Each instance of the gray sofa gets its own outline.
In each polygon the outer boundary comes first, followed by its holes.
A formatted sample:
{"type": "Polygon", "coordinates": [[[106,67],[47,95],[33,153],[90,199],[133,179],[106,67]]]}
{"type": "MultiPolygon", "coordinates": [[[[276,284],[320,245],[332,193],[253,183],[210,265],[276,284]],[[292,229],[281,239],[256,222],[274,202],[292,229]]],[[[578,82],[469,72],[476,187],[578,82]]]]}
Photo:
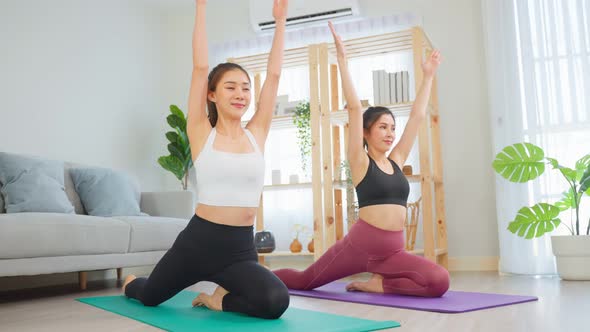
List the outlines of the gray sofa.
{"type": "Polygon", "coordinates": [[[75,214],[25,212],[5,214],[4,203],[0,194],[0,277],[7,276],[35,275],[56,273],[79,272],[80,287],[85,290],[87,271],[112,269],[116,268],[120,279],[122,267],[154,265],[170,247],[180,231],[185,227],[194,212],[194,199],[192,191],[164,192],[141,192],[140,210],[150,216],[134,216],[100,217],[87,215],[76,191],[68,171],[72,164],[66,163],[64,169],[64,181],[66,193],[75,210],[75,214]]]}

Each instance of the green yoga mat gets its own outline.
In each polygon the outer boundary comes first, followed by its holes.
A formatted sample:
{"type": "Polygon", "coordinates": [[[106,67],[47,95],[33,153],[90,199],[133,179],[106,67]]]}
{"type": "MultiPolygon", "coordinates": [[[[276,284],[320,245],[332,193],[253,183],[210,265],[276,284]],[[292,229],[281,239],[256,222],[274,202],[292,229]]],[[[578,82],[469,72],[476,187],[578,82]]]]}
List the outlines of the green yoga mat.
{"type": "Polygon", "coordinates": [[[278,331],[287,332],[303,332],[320,331],[347,332],[372,331],[401,326],[397,321],[374,321],[312,311],[293,308],[289,308],[278,320],[269,320],[251,317],[242,314],[212,311],[203,307],[192,307],[191,302],[198,293],[187,291],[182,291],[174,297],[156,307],[145,307],[140,302],[121,296],[93,297],[76,299],[79,301],[168,331],[178,332],[189,331],[233,332],[237,331],[246,332],[278,331]]]}

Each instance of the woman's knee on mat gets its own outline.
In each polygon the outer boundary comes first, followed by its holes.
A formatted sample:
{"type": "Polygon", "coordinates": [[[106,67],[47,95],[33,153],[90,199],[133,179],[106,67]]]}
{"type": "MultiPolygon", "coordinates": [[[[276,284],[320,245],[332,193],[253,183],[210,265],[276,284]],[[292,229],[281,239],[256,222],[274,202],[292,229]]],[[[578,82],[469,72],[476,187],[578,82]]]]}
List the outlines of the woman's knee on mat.
{"type": "Polygon", "coordinates": [[[165,301],[160,297],[159,297],[154,294],[147,294],[143,296],[142,296],[140,300],[144,306],[157,306],[163,302],[165,301]]]}
{"type": "Polygon", "coordinates": [[[450,277],[448,271],[444,268],[438,265],[426,276],[427,280],[427,288],[426,295],[430,297],[440,297],[445,294],[448,290],[450,285],[450,277]]]}
{"type": "Polygon", "coordinates": [[[146,285],[139,296],[139,300],[146,306],[157,306],[170,298],[176,294],[176,292],[170,292],[161,290],[163,289],[158,289],[154,287],[150,287],[150,285],[146,285]]]}
{"type": "Polygon", "coordinates": [[[263,292],[260,296],[256,301],[257,306],[260,308],[261,317],[269,319],[277,319],[288,309],[290,299],[287,287],[281,286],[283,287],[272,287],[267,289],[267,291],[263,292]]]}

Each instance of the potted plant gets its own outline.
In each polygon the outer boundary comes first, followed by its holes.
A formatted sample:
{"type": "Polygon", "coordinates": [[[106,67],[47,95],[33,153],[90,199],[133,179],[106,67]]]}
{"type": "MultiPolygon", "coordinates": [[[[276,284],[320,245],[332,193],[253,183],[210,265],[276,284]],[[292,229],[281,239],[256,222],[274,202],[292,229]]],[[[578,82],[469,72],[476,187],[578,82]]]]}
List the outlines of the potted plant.
{"type": "Polygon", "coordinates": [[[170,105],[170,113],[166,119],[168,123],[175,131],[168,131],[165,135],[169,142],[167,148],[170,155],[159,157],[157,161],[163,168],[173,173],[181,182],[183,190],[187,190],[188,182],[189,172],[193,165],[191,151],[186,129],[186,119],[183,112],[175,105],[170,105]]]}
{"type": "Polygon", "coordinates": [[[518,143],[506,147],[498,154],[492,164],[495,171],[502,176],[512,182],[523,183],[535,179],[545,172],[545,163],[559,171],[568,183],[569,189],[563,193],[562,198],[553,204],[545,203],[538,203],[530,207],[522,207],[518,212],[514,220],[509,223],[508,230],[520,237],[528,239],[541,236],[552,231],[561,225],[567,228],[571,234],[566,236],[553,235],[551,239],[553,252],[556,257],[558,273],[562,279],[571,280],[590,280],[590,219],[584,229],[580,219],[580,206],[583,196],[590,195],[590,154],[583,157],[576,162],[574,169],[560,165],[556,159],[547,157],[541,148],[531,143],[518,143]],[[559,219],[559,213],[570,210],[570,221],[569,225],[559,219]],[[575,223],[572,221],[575,215],[575,223]]]}
{"type": "Polygon", "coordinates": [[[293,239],[293,240],[290,245],[290,251],[294,253],[298,253],[302,251],[303,246],[301,242],[299,240],[300,235],[308,235],[309,233],[308,227],[298,223],[292,227],[293,239]]]}
{"type": "Polygon", "coordinates": [[[345,160],[341,162],[340,167],[337,174],[339,175],[338,178],[340,178],[342,170],[344,171],[344,180],[346,185],[347,215],[347,221],[349,229],[358,219],[359,209],[358,202],[355,195],[355,189],[352,181],[352,177],[350,167],[348,162],[349,161],[345,160]]]}
{"type": "Polygon", "coordinates": [[[305,101],[298,104],[295,109],[293,116],[293,122],[297,129],[296,138],[297,136],[298,143],[300,150],[300,154],[303,172],[308,176],[309,172],[309,164],[311,153],[311,144],[312,146],[311,131],[310,103],[305,101]]]}

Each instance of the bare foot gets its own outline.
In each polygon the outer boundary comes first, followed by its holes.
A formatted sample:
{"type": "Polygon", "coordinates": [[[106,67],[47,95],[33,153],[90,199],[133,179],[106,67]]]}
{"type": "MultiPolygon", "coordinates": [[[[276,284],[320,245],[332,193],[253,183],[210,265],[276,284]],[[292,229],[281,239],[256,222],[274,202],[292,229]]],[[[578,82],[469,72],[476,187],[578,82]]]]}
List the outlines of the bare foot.
{"type": "Polygon", "coordinates": [[[136,279],[136,276],[131,274],[125,278],[122,288],[123,294],[125,294],[125,289],[128,284],[132,281],[136,279]]]}
{"type": "Polygon", "coordinates": [[[382,282],[383,277],[377,274],[373,274],[370,280],[363,282],[353,282],[347,285],[346,288],[347,291],[356,291],[376,293],[384,293],[382,282]]]}
{"type": "Polygon", "coordinates": [[[216,311],[222,311],[222,305],[223,297],[229,292],[219,285],[211,296],[203,292],[200,293],[192,302],[193,307],[196,306],[206,306],[208,309],[216,311]]]}

